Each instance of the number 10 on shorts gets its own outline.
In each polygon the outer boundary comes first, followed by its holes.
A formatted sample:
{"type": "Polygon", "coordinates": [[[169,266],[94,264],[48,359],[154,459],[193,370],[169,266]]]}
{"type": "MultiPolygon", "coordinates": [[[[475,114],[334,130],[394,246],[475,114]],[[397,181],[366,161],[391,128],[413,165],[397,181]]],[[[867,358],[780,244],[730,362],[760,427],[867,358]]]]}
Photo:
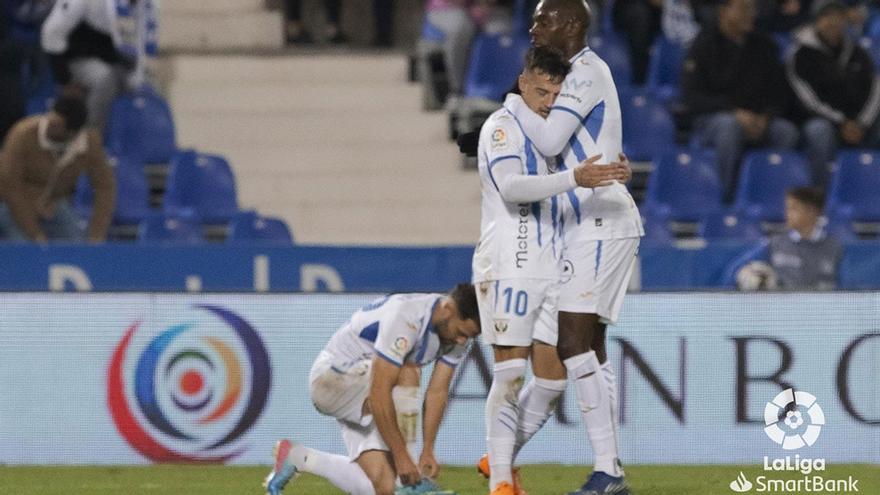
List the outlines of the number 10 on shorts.
{"type": "Polygon", "coordinates": [[[504,313],[508,314],[512,312],[519,316],[525,316],[528,309],[528,295],[526,291],[522,290],[516,291],[515,293],[512,287],[507,287],[502,292],[501,302],[504,304],[504,313]]]}

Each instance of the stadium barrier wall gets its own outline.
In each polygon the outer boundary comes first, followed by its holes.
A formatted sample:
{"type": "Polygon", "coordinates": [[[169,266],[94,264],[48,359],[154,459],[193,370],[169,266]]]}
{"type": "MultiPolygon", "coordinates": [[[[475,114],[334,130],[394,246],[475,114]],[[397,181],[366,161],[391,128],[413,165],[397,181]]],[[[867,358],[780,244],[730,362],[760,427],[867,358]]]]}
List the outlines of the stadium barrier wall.
{"type": "MultiPolygon", "coordinates": [[[[314,411],[306,387],[311,362],[341,323],[376,295],[132,294],[70,294],[24,293],[0,296],[0,464],[142,464],[154,462],[225,462],[239,464],[269,464],[271,447],[278,438],[290,437],[311,447],[344,453],[335,421],[314,411]]],[[[760,463],[763,456],[795,455],[826,458],[830,462],[880,462],[880,293],[829,293],[825,294],[640,294],[627,297],[620,323],[610,331],[610,355],[616,371],[620,395],[621,444],[625,463],[760,463]],[[821,425],[812,404],[802,404],[804,424],[784,433],[806,438],[806,429],[818,424],[820,432],[813,445],[789,452],[765,435],[765,411],[780,412],[767,402],[789,387],[813,395],[825,416],[821,425]]],[[[475,461],[484,451],[483,407],[490,380],[491,353],[480,343],[457,371],[447,416],[437,444],[440,462],[465,464],[475,461]]],[[[521,453],[521,463],[589,463],[591,456],[571,389],[566,391],[556,415],[521,453]]]]}
{"type": "MultiPolygon", "coordinates": [[[[63,291],[188,291],[261,292],[284,291],[325,292],[444,291],[456,283],[470,279],[473,247],[353,247],[225,245],[177,246],[126,244],[109,244],[97,246],[36,245],[0,245],[0,290],[63,291]]],[[[725,241],[687,249],[673,246],[644,243],[640,248],[638,287],[648,291],[708,288],[725,288],[724,271],[728,264],[754,245],[738,241],[725,241]]],[[[847,289],[880,289],[880,241],[864,241],[847,245],[840,271],[840,287],[847,289]]]]}

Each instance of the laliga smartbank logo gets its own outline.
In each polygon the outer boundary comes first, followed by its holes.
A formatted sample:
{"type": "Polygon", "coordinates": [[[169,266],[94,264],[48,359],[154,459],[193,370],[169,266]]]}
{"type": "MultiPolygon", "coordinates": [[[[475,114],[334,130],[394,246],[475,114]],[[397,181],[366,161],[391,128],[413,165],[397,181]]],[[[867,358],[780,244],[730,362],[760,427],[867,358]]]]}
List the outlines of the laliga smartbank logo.
{"type": "MultiPolygon", "coordinates": [[[[738,493],[754,492],[763,493],[783,493],[800,492],[823,493],[846,493],[859,492],[858,483],[851,475],[845,479],[830,479],[818,473],[826,471],[826,462],[824,458],[810,458],[796,453],[795,457],[772,458],[766,455],[763,460],[763,471],[768,474],[757,476],[753,482],[741,471],[735,480],[729,484],[731,490],[738,493]],[[799,472],[802,478],[776,479],[772,473],[799,472]]],[[[822,427],[825,423],[825,416],[814,395],[789,388],[781,392],[771,401],[766,404],[764,413],[766,426],[764,430],[767,436],[784,450],[796,450],[814,445],[819,437],[822,427]]]]}

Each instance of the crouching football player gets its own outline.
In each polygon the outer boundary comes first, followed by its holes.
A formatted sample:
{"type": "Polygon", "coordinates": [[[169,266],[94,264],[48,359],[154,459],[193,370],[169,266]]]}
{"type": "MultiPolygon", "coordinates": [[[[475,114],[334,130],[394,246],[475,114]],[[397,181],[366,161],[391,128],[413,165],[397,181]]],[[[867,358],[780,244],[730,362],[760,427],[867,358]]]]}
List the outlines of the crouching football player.
{"type": "Polygon", "coordinates": [[[468,341],[481,333],[474,286],[460,283],[448,294],[401,294],[384,297],[357,311],[334,335],[315,360],[310,373],[310,394],[317,411],[337,419],[349,455],[345,456],[318,451],[283,439],[276,444],[274,468],[263,483],[269,495],[277,495],[300,470],[324,477],[344,492],[356,495],[392,495],[395,491],[398,477],[405,491],[416,492],[412,487],[424,486],[423,475],[434,479],[440,470],[432,451],[447,403],[449,390],[455,367],[466,354],[468,341]],[[412,396],[392,393],[404,374],[404,382],[412,383],[412,369],[436,361],[425,396],[423,426],[423,449],[416,464],[407,449],[405,438],[398,423],[398,404],[412,396]]]}

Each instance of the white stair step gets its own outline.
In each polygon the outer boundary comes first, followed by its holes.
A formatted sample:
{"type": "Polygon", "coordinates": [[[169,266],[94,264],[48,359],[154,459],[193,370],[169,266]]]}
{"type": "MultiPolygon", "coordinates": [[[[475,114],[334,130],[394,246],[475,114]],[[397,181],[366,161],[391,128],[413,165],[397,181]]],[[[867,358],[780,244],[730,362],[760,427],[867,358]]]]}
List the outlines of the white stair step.
{"type": "Polygon", "coordinates": [[[176,14],[182,13],[187,14],[206,14],[255,12],[265,10],[264,0],[173,0],[162,3],[161,7],[164,12],[176,14]]]}
{"type": "Polygon", "coordinates": [[[275,49],[283,47],[282,16],[279,12],[258,11],[249,13],[231,14],[201,14],[163,13],[161,21],[162,29],[160,36],[161,49],[194,50],[210,50],[243,48],[250,49],[256,48],[275,49]]]}

